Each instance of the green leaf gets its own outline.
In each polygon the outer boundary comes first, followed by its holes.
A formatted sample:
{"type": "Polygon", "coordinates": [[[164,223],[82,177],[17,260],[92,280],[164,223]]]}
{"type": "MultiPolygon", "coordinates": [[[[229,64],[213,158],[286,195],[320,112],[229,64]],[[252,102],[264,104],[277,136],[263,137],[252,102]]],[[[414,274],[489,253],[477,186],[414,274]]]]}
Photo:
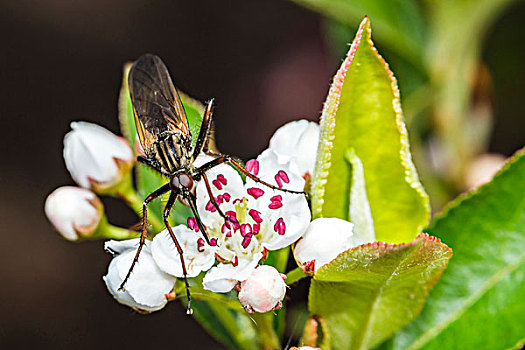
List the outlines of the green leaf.
{"type": "Polygon", "coordinates": [[[421,315],[405,329],[395,335],[393,345],[395,349],[442,349],[446,348],[467,349],[505,349],[515,347],[525,335],[525,213],[525,157],[523,149],[515,155],[492,181],[475,192],[464,196],[455,201],[441,216],[436,219],[428,231],[439,237],[454,250],[454,257],[444,275],[431,294],[421,315]]]}
{"type": "Polygon", "coordinates": [[[320,268],[314,276],[310,287],[309,308],[311,314],[320,316],[326,323],[326,331],[330,336],[332,349],[369,349],[378,345],[411,320],[419,313],[429,292],[445,268],[452,254],[451,250],[437,239],[426,234],[420,234],[412,243],[395,245],[378,242],[363,245],[347,250],[330,263],[320,268]]]}
{"type": "MultiPolygon", "coordinates": [[[[123,76],[118,105],[120,126],[123,134],[134,150],[137,136],[134,114],[128,87],[128,76],[132,63],[127,62],[123,68],[123,76]]],[[[136,182],[139,195],[144,198],[169,181],[159,173],[144,165],[138,164],[136,168],[136,182]]],[[[192,134],[192,145],[195,145],[205,108],[203,104],[183,93],[179,92],[186,113],[191,134],[192,134]]],[[[171,212],[171,219],[174,224],[178,224],[185,223],[188,216],[192,215],[190,209],[178,202],[174,206],[171,212]]],[[[162,217],[162,212],[164,204],[167,199],[166,195],[159,199],[155,200],[148,205],[149,212],[158,217],[162,217]]]]}
{"type": "Polygon", "coordinates": [[[349,220],[352,173],[350,163],[345,158],[351,148],[362,164],[366,184],[365,190],[371,210],[376,240],[395,243],[411,241],[428,222],[429,214],[428,198],[420,182],[411,159],[407,134],[400,105],[399,94],[395,78],[386,63],[373,46],[369,21],[366,17],[361,24],[347,57],[335,77],[326,100],[321,118],[321,138],[312,185],[312,209],[314,217],[336,217],[349,220]]]}
{"type": "Polygon", "coordinates": [[[387,47],[416,66],[420,66],[427,31],[418,2],[414,0],[391,0],[387,1],[381,0],[292,0],[297,3],[354,28],[365,15],[373,19],[377,32],[378,39],[387,47]]]}

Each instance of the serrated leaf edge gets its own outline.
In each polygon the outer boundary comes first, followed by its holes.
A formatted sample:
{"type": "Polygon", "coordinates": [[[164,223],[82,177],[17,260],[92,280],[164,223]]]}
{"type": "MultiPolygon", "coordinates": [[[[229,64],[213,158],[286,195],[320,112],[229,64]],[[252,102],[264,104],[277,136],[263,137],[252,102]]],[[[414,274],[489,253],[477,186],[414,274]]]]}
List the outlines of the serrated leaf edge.
{"type": "Polygon", "coordinates": [[[366,16],[361,23],[345,60],[335,75],[327,97],[325,101],[320,119],[320,140],[315,167],[314,176],[312,180],[312,217],[316,218],[321,216],[322,209],[324,202],[325,185],[327,181],[328,173],[331,162],[331,153],[330,151],[333,147],[333,142],[335,135],[335,118],[331,118],[337,111],[339,103],[339,97],[341,93],[346,73],[354,57],[361,40],[362,34],[366,25],[370,23],[366,16]]]}
{"type": "Polygon", "coordinates": [[[375,55],[383,65],[391,81],[391,86],[394,97],[392,101],[393,107],[396,117],[396,123],[400,138],[400,158],[405,174],[405,180],[419,195],[425,208],[427,219],[418,226],[416,232],[420,232],[428,223],[431,211],[429,198],[421,183],[411,156],[408,135],[401,106],[400,93],[396,79],[388,64],[375,48],[371,36],[370,21],[366,15],[360,25],[345,61],[335,75],[320,118],[321,137],[315,166],[314,177],[312,184],[312,217],[316,218],[321,216],[324,202],[324,193],[331,161],[331,151],[335,134],[335,118],[329,116],[336,114],[339,104],[339,99],[346,74],[360,44],[364,31],[366,41],[375,55]]]}

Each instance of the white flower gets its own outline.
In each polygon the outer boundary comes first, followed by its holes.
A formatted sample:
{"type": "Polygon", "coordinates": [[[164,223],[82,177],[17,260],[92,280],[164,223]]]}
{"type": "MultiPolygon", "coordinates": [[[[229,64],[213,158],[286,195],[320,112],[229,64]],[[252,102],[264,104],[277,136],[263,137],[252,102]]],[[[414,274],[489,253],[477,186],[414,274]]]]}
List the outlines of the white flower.
{"type": "Polygon", "coordinates": [[[318,270],[322,266],[330,262],[334,259],[341,253],[357,245],[356,241],[353,234],[353,224],[344,220],[336,218],[319,218],[312,221],[301,239],[295,244],[294,254],[295,258],[302,267],[305,272],[311,273],[318,270]]]}
{"type": "Polygon", "coordinates": [[[97,196],[92,192],[82,188],[70,186],[63,186],[52,192],[47,198],[45,204],[45,211],[46,215],[59,233],[65,238],[69,240],[76,240],[89,237],[96,229],[100,221],[103,214],[103,205],[97,196]]]}
{"type": "Polygon", "coordinates": [[[64,141],[64,147],[63,154],[67,168],[71,174],[72,178],[81,186],[85,188],[89,188],[101,192],[110,188],[120,182],[126,173],[130,171],[133,161],[133,153],[128,143],[124,138],[116,136],[108,130],[95,124],[84,122],[71,122],[72,131],[66,134],[64,141]]]}
{"type": "MultiPolygon", "coordinates": [[[[188,228],[180,225],[172,229],[182,247],[189,277],[194,277],[202,271],[208,271],[203,280],[204,288],[216,292],[229,292],[237,282],[246,280],[264,256],[267,250],[276,250],[290,245],[300,238],[310,221],[311,215],[304,195],[287,193],[269,188],[250,179],[244,184],[240,175],[229,165],[220,165],[206,172],[213,194],[221,210],[228,218],[227,222],[217,211],[211,201],[204,182],[200,181],[197,185],[197,206],[202,221],[206,228],[212,245],[207,245],[204,240],[194,217],[188,218],[188,228]],[[221,263],[210,269],[216,259],[221,263]]],[[[275,155],[269,152],[247,163],[247,167],[254,174],[276,186],[298,191],[302,190],[305,180],[293,173],[288,174],[288,169],[277,164],[275,155]]],[[[179,255],[168,232],[164,231],[154,238],[152,246],[153,257],[162,270],[174,276],[183,277],[182,268],[179,255]]],[[[212,158],[200,155],[198,162],[203,163],[212,158]]]]}
{"type": "MultiPolygon", "coordinates": [[[[223,213],[230,219],[226,222],[219,214],[210,199],[203,181],[197,184],[197,208],[209,235],[216,242],[215,253],[221,263],[206,274],[203,281],[204,288],[216,292],[226,292],[232,289],[236,282],[244,280],[263,257],[266,250],[276,250],[290,245],[300,238],[310,221],[311,215],[304,195],[283,192],[269,188],[248,178],[245,185],[239,175],[231,166],[221,165],[210,170],[206,174],[210,182],[215,199],[223,213]]],[[[249,161],[246,166],[251,173],[276,186],[292,190],[301,191],[304,186],[304,179],[277,163],[275,155],[269,151],[262,154],[255,160],[249,161]]],[[[196,225],[192,226],[197,230],[196,225]]]]}
{"type": "Polygon", "coordinates": [[[305,120],[298,120],[286,124],[278,129],[274,134],[270,140],[269,147],[278,157],[279,164],[285,164],[289,163],[291,170],[297,172],[300,176],[307,177],[311,177],[313,173],[320,136],[319,124],[305,120]]]}
{"type": "Polygon", "coordinates": [[[262,313],[282,308],[282,301],[286,292],[286,285],[284,282],[285,276],[279,273],[274,267],[267,265],[260,265],[251,273],[249,277],[240,284],[240,290],[238,296],[239,300],[247,312],[251,313],[256,312],[262,313]]]}
{"type": "Polygon", "coordinates": [[[137,250],[139,238],[122,241],[109,241],[105,243],[105,249],[115,255],[109,266],[107,275],[102,277],[109,291],[117,301],[138,311],[144,313],[156,311],[163,308],[168,301],[168,296],[175,284],[176,278],[160,270],[153,258],[151,254],[150,241],[146,241],[141,253],[139,262],[135,266],[132,273],[125,286],[125,290],[118,290],[130,267],[137,250]]]}

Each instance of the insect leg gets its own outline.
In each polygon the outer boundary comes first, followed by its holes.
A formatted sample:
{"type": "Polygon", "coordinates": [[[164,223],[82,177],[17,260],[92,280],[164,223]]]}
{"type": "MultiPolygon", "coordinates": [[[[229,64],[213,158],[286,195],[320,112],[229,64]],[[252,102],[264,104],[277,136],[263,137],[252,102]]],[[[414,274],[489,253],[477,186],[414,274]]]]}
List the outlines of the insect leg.
{"type": "Polygon", "coordinates": [[[192,157],[194,161],[203,150],[203,146],[205,150],[207,150],[208,142],[208,136],[211,125],[213,109],[214,99],[208,101],[199,132],[199,133],[193,152],[192,157]]]}
{"type": "Polygon", "coordinates": [[[183,196],[187,201],[194,215],[197,222],[199,228],[207,244],[210,245],[210,240],[208,236],[207,232],[201,220],[197,210],[196,201],[195,197],[192,193],[188,191],[184,191],[182,194],[183,196]]]}
{"type": "Polygon", "coordinates": [[[273,189],[289,193],[300,194],[306,195],[305,191],[297,191],[280,188],[264,181],[249,172],[229,155],[223,155],[205,164],[198,168],[197,167],[197,172],[202,174],[206,171],[223,163],[228,163],[232,165],[240,171],[245,175],[254,181],[262,184],[273,189]]]}
{"type": "Polygon", "coordinates": [[[184,278],[188,302],[187,305],[187,314],[192,314],[191,303],[191,297],[189,289],[189,286],[187,278],[187,273],[183,253],[182,247],[181,247],[168,222],[169,214],[174,204],[177,197],[177,192],[171,192],[168,200],[163,212],[163,217],[164,223],[172,239],[176,246],[176,248],[180,256],[184,278]]]}
{"type": "Polygon", "coordinates": [[[166,184],[152,193],[144,200],[143,205],[143,210],[142,227],[140,240],[139,245],[131,266],[126,276],[122,282],[118,290],[121,291],[125,290],[124,287],[131,274],[134,267],[138,260],[141,251],[145,242],[146,233],[147,217],[147,204],[153,200],[159,197],[170,190],[169,184],[166,184]]]}
{"type": "Polygon", "coordinates": [[[203,173],[199,174],[201,175],[203,179],[211,202],[216,209],[220,215],[220,216],[224,218],[224,220],[229,221],[229,219],[222,211],[216,201],[212,192],[211,187],[208,180],[207,176],[203,173]]]}

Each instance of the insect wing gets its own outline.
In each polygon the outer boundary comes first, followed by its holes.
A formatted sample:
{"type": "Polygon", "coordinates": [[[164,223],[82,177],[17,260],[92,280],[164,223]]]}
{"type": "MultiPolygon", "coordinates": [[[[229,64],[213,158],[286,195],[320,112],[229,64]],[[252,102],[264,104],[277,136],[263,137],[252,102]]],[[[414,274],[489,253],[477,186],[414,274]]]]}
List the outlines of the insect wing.
{"type": "Polygon", "coordinates": [[[177,91],[174,86],[168,71],[166,67],[159,57],[150,54],[146,54],[137,59],[134,63],[129,74],[129,87],[139,139],[143,148],[144,152],[148,155],[152,144],[158,136],[167,131],[171,131],[190,135],[186,114],[177,91]]]}

